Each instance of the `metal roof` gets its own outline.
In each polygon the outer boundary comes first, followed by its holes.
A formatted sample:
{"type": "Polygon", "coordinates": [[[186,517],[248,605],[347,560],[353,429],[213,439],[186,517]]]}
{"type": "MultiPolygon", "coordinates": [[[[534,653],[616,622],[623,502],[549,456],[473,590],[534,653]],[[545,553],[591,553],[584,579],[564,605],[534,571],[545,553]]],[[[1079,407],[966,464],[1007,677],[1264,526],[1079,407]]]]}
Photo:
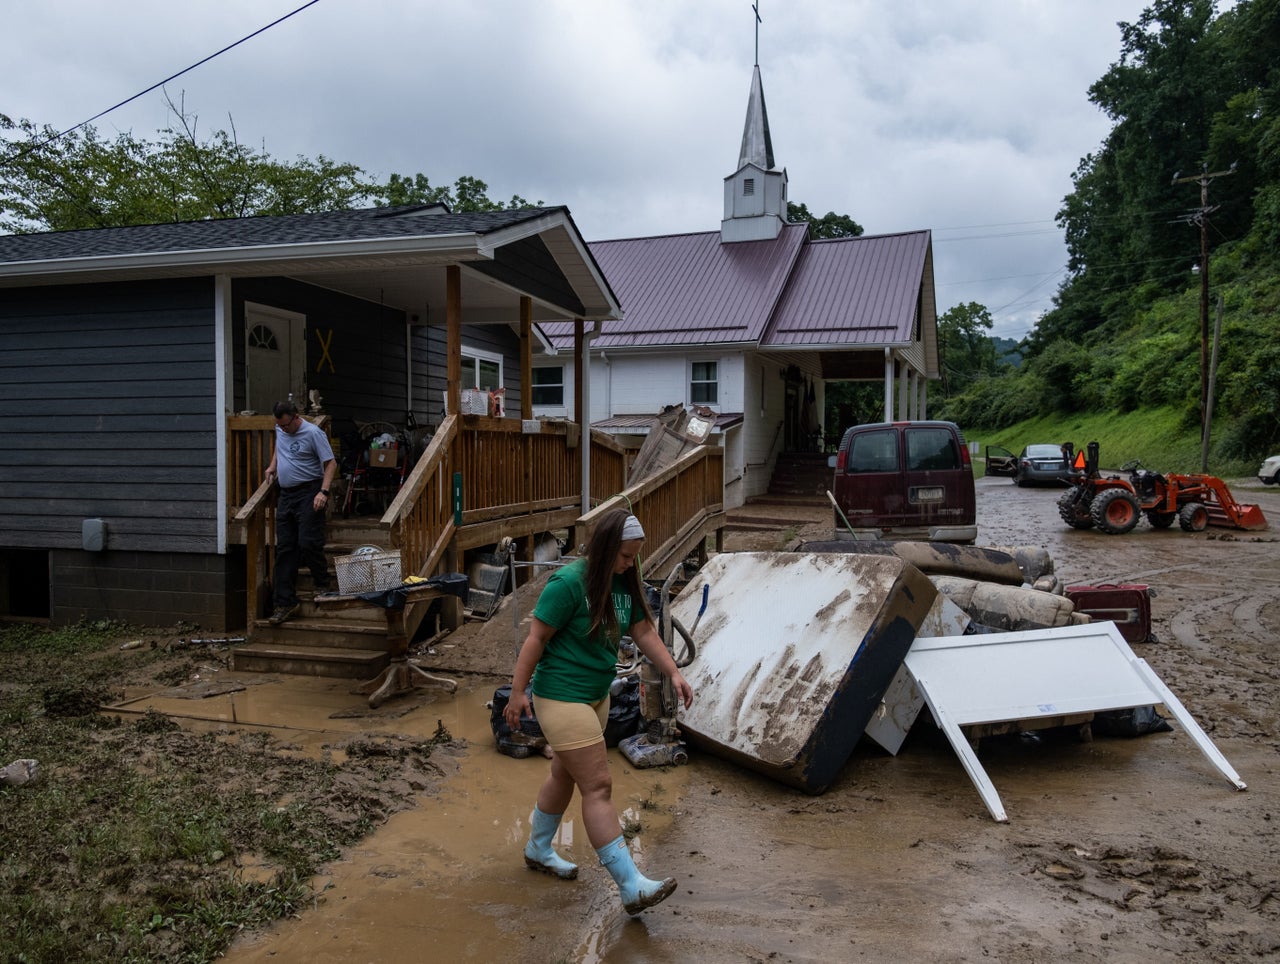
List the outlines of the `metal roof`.
{"type": "MultiPolygon", "coordinates": [[[[774,240],[722,243],[720,231],[595,242],[588,246],[624,309],[624,318],[604,322],[602,333],[591,343],[594,349],[633,347],[759,343],[807,236],[807,224],[787,224],[774,240]]],[[[556,348],[571,348],[573,341],[573,324],[545,323],[543,329],[556,348]]]]}
{"type": "Polygon", "coordinates": [[[765,347],[901,344],[912,340],[931,236],[928,230],[905,233],[814,241],[804,246],[761,344],[765,347]]]}

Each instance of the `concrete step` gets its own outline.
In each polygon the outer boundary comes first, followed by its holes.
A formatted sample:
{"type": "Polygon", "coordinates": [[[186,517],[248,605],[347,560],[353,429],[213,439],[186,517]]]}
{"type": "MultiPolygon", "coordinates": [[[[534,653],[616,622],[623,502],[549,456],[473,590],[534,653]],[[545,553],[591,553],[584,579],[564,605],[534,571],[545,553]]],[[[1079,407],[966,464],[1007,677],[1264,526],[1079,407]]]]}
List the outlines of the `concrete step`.
{"type": "Polygon", "coordinates": [[[262,642],[256,642],[233,649],[231,653],[231,667],[234,672],[271,672],[295,675],[357,679],[371,679],[390,663],[384,646],[381,651],[327,647],[300,647],[262,642]]]}

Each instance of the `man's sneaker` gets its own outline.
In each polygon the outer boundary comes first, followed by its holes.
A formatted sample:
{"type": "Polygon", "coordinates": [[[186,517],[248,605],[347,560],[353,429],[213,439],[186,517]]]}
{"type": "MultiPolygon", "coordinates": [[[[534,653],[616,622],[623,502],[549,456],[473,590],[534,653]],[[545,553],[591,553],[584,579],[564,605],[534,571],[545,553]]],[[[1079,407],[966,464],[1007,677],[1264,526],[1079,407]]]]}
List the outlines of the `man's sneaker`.
{"type": "Polygon", "coordinates": [[[269,618],[270,625],[278,625],[284,622],[297,612],[299,605],[296,603],[290,606],[278,606],[273,612],[269,618]]]}

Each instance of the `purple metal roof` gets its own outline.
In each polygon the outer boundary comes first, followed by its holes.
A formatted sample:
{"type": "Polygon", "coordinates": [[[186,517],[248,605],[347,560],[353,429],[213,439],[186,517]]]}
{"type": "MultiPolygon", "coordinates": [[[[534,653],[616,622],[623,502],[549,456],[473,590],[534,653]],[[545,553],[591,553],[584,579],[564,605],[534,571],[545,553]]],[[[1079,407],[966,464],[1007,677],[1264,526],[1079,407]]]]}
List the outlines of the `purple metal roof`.
{"type": "MultiPolygon", "coordinates": [[[[720,231],[595,242],[588,246],[624,310],[623,320],[604,322],[602,334],[593,341],[594,348],[759,343],[807,236],[806,224],[789,224],[774,240],[722,243],[720,231]]],[[[572,346],[573,323],[543,323],[542,330],[559,349],[572,346]]]]}
{"type": "Polygon", "coordinates": [[[909,342],[912,338],[924,269],[931,241],[929,230],[906,233],[814,241],[804,246],[773,318],[761,342],[761,347],[784,347],[844,345],[872,345],[909,342]]]}

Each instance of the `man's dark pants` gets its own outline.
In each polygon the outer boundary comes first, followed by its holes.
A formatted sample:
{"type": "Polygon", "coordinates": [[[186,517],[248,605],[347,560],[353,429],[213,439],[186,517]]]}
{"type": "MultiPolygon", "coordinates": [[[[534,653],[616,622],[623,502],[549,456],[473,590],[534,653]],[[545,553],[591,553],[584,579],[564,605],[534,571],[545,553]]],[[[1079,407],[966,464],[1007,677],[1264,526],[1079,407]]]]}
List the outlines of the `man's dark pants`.
{"type": "Polygon", "coordinates": [[[277,540],[274,575],[274,594],[276,607],[290,607],[297,603],[295,584],[300,565],[307,564],[317,588],[326,589],[329,583],[328,566],[324,553],[325,531],[325,513],[315,511],[313,507],[315,495],[320,491],[322,480],[280,489],[277,508],[276,529],[277,540]]]}

